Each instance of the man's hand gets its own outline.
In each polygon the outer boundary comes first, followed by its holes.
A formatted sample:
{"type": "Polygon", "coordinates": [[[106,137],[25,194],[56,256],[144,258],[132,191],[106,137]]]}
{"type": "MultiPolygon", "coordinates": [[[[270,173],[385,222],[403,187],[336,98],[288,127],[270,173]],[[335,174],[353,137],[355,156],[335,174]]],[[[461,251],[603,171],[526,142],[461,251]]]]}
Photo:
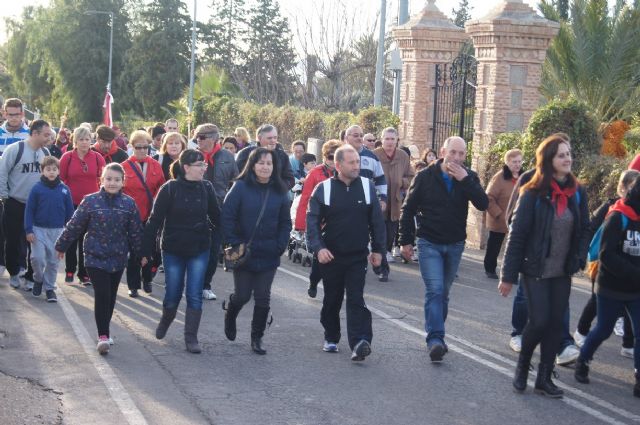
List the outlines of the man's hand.
{"type": "Polygon", "coordinates": [[[379,253],[372,252],[369,256],[369,260],[373,267],[378,267],[381,265],[382,259],[382,255],[379,253]]]}
{"type": "Polygon", "coordinates": [[[63,252],[57,251],[57,257],[60,261],[61,260],[64,258],[65,253],[63,252]]]}
{"type": "Polygon", "coordinates": [[[328,249],[324,248],[317,252],[318,261],[322,264],[326,264],[332,261],[334,258],[333,254],[328,250],[328,249]]]}
{"type": "Polygon", "coordinates": [[[384,211],[385,213],[387,206],[387,205],[385,201],[381,200],[378,202],[380,203],[380,207],[383,213],[384,211]]]}
{"type": "Polygon", "coordinates": [[[457,163],[456,163],[451,162],[447,163],[447,169],[449,174],[455,179],[459,181],[462,181],[468,174],[466,170],[463,166],[457,164],[457,163]]]}
{"type": "Polygon", "coordinates": [[[401,255],[405,260],[409,262],[413,260],[412,259],[414,252],[413,246],[411,244],[407,245],[403,245],[401,248],[401,255]]]}
{"type": "Polygon", "coordinates": [[[512,289],[513,284],[507,282],[501,281],[498,286],[499,293],[504,297],[508,296],[512,289]]]}
{"type": "Polygon", "coordinates": [[[140,263],[142,267],[145,267],[147,265],[148,261],[149,260],[145,257],[142,257],[140,263]]]}
{"type": "Polygon", "coordinates": [[[34,233],[30,233],[26,235],[26,240],[30,243],[35,243],[36,241],[36,237],[34,233]]]}

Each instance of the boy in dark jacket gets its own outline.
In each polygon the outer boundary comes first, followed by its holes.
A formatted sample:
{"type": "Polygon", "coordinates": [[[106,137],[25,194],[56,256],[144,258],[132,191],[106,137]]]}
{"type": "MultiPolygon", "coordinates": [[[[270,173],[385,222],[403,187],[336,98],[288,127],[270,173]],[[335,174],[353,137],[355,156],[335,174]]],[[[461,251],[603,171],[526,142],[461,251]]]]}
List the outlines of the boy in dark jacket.
{"type": "Polygon", "coordinates": [[[72,217],[74,209],[69,188],[59,179],[59,160],[53,156],[46,156],[43,160],[41,166],[42,173],[41,180],[32,189],[27,200],[24,219],[24,227],[27,241],[31,244],[31,262],[33,269],[34,286],[32,290],[33,296],[40,296],[44,284],[47,302],[57,302],[55,291],[55,283],[58,264],[58,260],[55,250],[55,242],[62,232],[64,225],[72,217]]]}

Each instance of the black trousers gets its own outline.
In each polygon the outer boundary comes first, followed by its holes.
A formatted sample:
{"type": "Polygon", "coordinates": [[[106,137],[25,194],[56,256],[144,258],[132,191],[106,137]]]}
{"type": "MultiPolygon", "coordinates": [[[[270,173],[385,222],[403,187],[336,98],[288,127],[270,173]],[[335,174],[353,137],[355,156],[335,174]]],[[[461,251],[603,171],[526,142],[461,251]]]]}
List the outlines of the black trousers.
{"type": "Polygon", "coordinates": [[[557,353],[561,344],[563,335],[563,318],[568,305],[571,286],[571,278],[567,276],[545,279],[540,279],[524,276],[523,283],[528,305],[528,321],[523,331],[522,338],[522,348],[521,355],[527,358],[531,357],[537,345],[540,344],[541,355],[540,360],[543,364],[553,365],[557,353]]]}
{"type": "Polygon", "coordinates": [[[490,273],[495,273],[497,266],[497,260],[505,237],[505,233],[502,233],[490,231],[489,233],[484,260],[484,266],[485,272],[490,273]]]}
{"type": "Polygon", "coordinates": [[[270,308],[270,295],[272,283],[277,269],[274,269],[261,272],[256,272],[240,269],[238,270],[233,270],[234,286],[233,302],[237,305],[239,310],[243,306],[250,300],[252,293],[255,301],[255,305],[259,307],[270,308]]]}
{"type": "Polygon", "coordinates": [[[392,221],[386,218],[385,222],[386,232],[386,248],[388,252],[391,252],[396,241],[396,237],[398,232],[399,221],[392,221]]]}
{"type": "Polygon", "coordinates": [[[338,343],[341,337],[340,326],[340,312],[344,296],[346,291],[346,312],[348,343],[351,349],[362,339],[372,342],[372,316],[365,303],[363,294],[367,269],[367,257],[350,260],[337,258],[326,264],[320,264],[320,270],[322,274],[324,289],[323,306],[321,312],[321,322],[325,331],[325,341],[338,343]]]}
{"type": "MultiPolygon", "coordinates": [[[[591,325],[597,314],[596,294],[592,294],[584,308],[579,319],[577,329],[579,333],[586,336],[589,332],[591,328],[591,325]]],[[[634,348],[634,333],[629,315],[626,309],[623,310],[624,330],[624,334],[622,340],[622,346],[625,348],[634,348]]]]}
{"type": "MultiPolygon", "coordinates": [[[[65,254],[65,272],[74,274],[77,270],[77,276],[81,279],[88,275],[84,265],[83,238],[84,240],[85,233],[82,233],[79,238],[72,243],[71,244],[65,254]]],[[[78,206],[73,206],[75,210],[78,206]]]]}
{"type": "Polygon", "coordinates": [[[116,301],[118,287],[124,270],[121,270],[111,273],[101,269],[89,267],[87,271],[92,283],[94,290],[94,314],[98,332],[98,336],[110,336],[109,327],[112,317],[116,301]]]}
{"type": "Polygon", "coordinates": [[[312,259],[312,261],[310,273],[309,280],[312,285],[316,285],[322,280],[322,276],[320,272],[320,264],[317,258],[318,257],[314,255],[312,259]]]}
{"type": "Polygon", "coordinates": [[[11,276],[19,275],[20,267],[24,267],[27,263],[27,257],[28,245],[24,229],[24,217],[26,205],[12,198],[8,198],[5,202],[4,207],[4,213],[2,219],[5,241],[5,265],[8,272],[11,276]]]}
{"type": "Polygon", "coordinates": [[[140,263],[140,259],[130,253],[128,260],[126,272],[127,285],[130,290],[139,290],[141,287],[141,282],[147,283],[153,281],[152,268],[154,264],[153,260],[150,260],[143,268],[140,263]]]}
{"type": "Polygon", "coordinates": [[[211,233],[211,242],[210,249],[209,260],[206,272],[205,271],[204,285],[203,289],[212,290],[212,279],[216,272],[218,266],[220,249],[222,245],[222,234],[220,228],[214,228],[211,233]]]}

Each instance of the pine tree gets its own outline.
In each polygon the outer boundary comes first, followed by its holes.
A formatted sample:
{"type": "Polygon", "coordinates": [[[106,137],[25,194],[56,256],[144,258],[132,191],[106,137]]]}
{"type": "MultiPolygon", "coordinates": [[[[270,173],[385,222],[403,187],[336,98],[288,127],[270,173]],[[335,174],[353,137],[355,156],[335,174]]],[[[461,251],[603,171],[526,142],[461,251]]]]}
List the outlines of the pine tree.
{"type": "Polygon", "coordinates": [[[468,0],[460,0],[460,2],[457,9],[452,9],[453,20],[456,26],[463,28],[465,24],[471,17],[471,8],[468,3],[468,0]]]}
{"type": "Polygon", "coordinates": [[[246,18],[245,0],[212,0],[211,7],[214,12],[204,29],[204,40],[207,46],[204,52],[204,61],[213,63],[231,73],[231,65],[236,63],[242,50],[238,42],[245,36],[247,23],[246,18]]]}

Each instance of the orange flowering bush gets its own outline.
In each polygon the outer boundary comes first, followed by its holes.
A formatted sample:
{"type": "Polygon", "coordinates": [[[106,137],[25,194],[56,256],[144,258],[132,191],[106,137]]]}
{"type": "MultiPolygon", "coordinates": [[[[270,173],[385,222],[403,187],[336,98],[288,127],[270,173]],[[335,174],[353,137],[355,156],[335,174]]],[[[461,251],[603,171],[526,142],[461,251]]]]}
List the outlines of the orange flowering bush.
{"type": "Polygon", "coordinates": [[[604,132],[604,137],[601,153],[604,155],[620,158],[625,158],[627,151],[623,143],[624,136],[630,128],[630,126],[626,121],[618,120],[608,125],[604,132]]]}

